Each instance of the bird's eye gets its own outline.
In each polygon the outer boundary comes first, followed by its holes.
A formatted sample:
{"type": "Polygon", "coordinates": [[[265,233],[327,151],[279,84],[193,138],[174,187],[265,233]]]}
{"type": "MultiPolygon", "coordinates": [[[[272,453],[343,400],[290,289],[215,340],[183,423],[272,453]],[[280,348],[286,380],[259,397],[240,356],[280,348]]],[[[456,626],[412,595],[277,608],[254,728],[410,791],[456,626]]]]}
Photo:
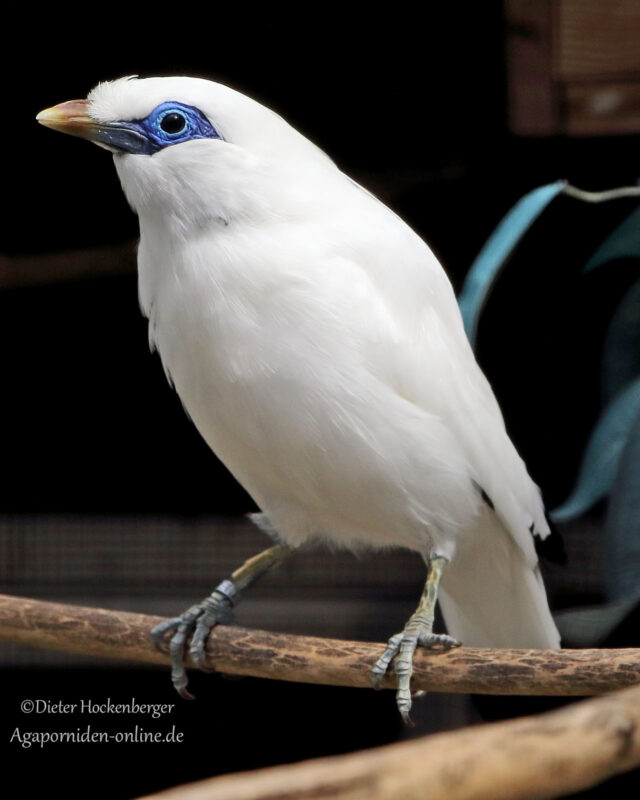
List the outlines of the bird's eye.
{"type": "Polygon", "coordinates": [[[155,107],[147,117],[137,120],[131,120],[127,124],[139,132],[149,143],[148,147],[151,154],[170,146],[196,139],[217,139],[221,138],[208,119],[199,109],[174,100],[164,102],[155,107]]]}
{"type": "Polygon", "coordinates": [[[176,112],[172,112],[165,115],[160,122],[160,128],[166,133],[172,135],[178,134],[184,130],[186,126],[186,118],[181,114],[176,112]]]}

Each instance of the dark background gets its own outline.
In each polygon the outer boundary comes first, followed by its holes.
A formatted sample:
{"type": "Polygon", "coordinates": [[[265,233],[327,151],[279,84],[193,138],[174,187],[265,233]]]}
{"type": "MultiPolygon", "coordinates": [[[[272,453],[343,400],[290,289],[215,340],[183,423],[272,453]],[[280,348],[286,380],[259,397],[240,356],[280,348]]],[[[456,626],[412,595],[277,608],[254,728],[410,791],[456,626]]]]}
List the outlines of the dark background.
{"type": "MultiPolygon", "coordinates": [[[[37,30],[26,14],[14,30],[20,53],[5,66],[3,151],[4,223],[1,249],[10,256],[114,245],[136,238],[138,225],[122,194],[109,155],[94,146],[40,128],[33,119],[41,108],[84,95],[96,82],[130,74],[204,76],[226,83],[275,109],[329,153],[342,169],[382,198],[431,244],[458,290],[472,260],[503,214],[528,190],[561,177],[586,190],[636,183],[638,137],[522,139],[508,134],[503,11],[499,3],[430,4],[417,15],[395,7],[350,18],[319,6],[299,12],[185,6],[135,19],[128,10],[103,8],[90,20],[72,15],[38,19],[37,30]]],[[[253,505],[204,445],[167,384],[158,359],[148,353],[146,325],[139,312],[134,274],[3,290],[0,296],[3,354],[3,468],[0,510],[11,519],[33,515],[242,515],[253,505]]],[[[179,711],[187,746],[81,750],[79,746],[36,751],[2,743],[30,793],[37,791],[54,765],[69,797],[87,796],[78,761],[95,770],[91,795],[125,798],[199,777],[379,744],[402,735],[392,703],[373,693],[194,677],[200,703],[179,711]],[[112,760],[135,765],[135,778],[112,773],[112,760]]],[[[544,344],[540,352],[522,357],[522,337],[504,334],[504,318],[497,313],[482,336],[501,343],[500,355],[481,344],[480,356],[495,384],[514,438],[552,507],[563,499],[573,482],[583,442],[598,409],[593,352],[575,332],[560,361],[548,361],[576,322],[569,309],[557,311],[550,331],[545,300],[554,297],[553,273],[586,223],[568,210],[568,231],[550,230],[526,276],[536,293],[520,282],[521,296],[508,315],[526,340],[544,344]],[[578,360],[582,368],[571,370],[570,389],[562,368],[578,360]]],[[[35,688],[41,697],[92,696],[134,695],[155,702],[173,702],[165,672],[6,669],[1,697],[9,730],[25,722],[15,705],[35,688]]],[[[589,301],[597,307],[598,287],[589,301]]],[[[526,710],[542,709],[540,700],[526,710]]]]}
{"type": "MultiPolygon", "coordinates": [[[[217,8],[210,25],[197,26],[185,21],[131,25],[53,21],[24,37],[25,70],[5,86],[5,108],[11,108],[11,132],[5,135],[3,251],[8,254],[39,253],[124,242],[137,236],[137,222],[122,194],[109,155],[90,144],[44,130],[33,121],[38,111],[63,100],[84,96],[95,83],[123,75],[187,74],[211,77],[247,93],[277,110],[330,154],[344,170],[380,196],[421,234],[439,255],[457,290],[474,256],[502,215],[529,189],[562,177],[587,190],[635,183],[637,137],[523,139],[509,136],[507,125],[503,19],[500,3],[487,2],[459,9],[434,7],[420,20],[407,14],[376,19],[347,20],[322,14],[297,18],[265,11],[245,20],[240,12],[217,8]]],[[[4,479],[3,506],[10,511],[244,511],[248,499],[230,482],[183,415],[178,399],[167,390],[157,357],[147,357],[146,326],[138,311],[135,276],[4,292],[0,304],[5,354],[5,446],[12,467],[4,479]]],[[[561,231],[542,256],[540,267],[557,266],[568,243],[561,231]]],[[[532,328],[544,330],[545,308],[532,302],[522,310],[532,328]]],[[[555,391],[536,374],[536,395],[555,391]]]]}

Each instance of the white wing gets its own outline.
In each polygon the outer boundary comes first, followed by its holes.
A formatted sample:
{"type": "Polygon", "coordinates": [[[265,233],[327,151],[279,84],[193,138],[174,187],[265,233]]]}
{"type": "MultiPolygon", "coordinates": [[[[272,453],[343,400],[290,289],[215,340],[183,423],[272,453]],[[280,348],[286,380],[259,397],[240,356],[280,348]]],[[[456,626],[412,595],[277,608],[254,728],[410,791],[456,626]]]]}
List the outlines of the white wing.
{"type": "Polygon", "coordinates": [[[537,560],[532,535],[534,531],[543,538],[550,534],[539,490],[532,480],[506,431],[502,415],[490,385],[478,365],[468,342],[452,287],[436,258],[423,241],[399,218],[367,192],[356,185],[341,214],[348,222],[349,238],[352,257],[366,276],[375,300],[383,304],[394,325],[382,324],[371,350],[372,369],[384,371],[386,381],[400,394],[428,412],[437,414],[445,423],[466,455],[473,479],[490,500],[498,517],[522,550],[529,565],[535,567],[537,560]],[[359,231],[354,238],[354,220],[359,220],[359,231]]]}

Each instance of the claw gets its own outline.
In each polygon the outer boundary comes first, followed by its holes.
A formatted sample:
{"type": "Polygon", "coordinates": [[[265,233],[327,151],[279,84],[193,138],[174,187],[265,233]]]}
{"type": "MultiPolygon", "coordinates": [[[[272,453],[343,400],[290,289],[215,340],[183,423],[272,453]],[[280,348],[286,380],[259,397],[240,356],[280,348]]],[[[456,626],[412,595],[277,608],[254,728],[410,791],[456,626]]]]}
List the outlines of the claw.
{"type": "Polygon", "coordinates": [[[401,708],[400,711],[403,721],[406,726],[410,728],[414,728],[415,724],[410,715],[410,707],[404,712],[401,708]]]}
{"type": "Polygon", "coordinates": [[[181,698],[191,701],[196,699],[195,695],[192,694],[186,687],[186,685],[179,688],[174,681],[174,687],[181,698]]]}

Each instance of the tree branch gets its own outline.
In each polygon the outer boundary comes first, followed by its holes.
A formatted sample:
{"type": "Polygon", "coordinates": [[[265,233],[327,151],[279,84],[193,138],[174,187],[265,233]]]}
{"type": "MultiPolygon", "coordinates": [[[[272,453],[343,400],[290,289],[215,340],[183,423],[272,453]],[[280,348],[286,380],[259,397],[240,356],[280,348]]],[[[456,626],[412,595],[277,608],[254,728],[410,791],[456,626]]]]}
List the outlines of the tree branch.
{"type": "Polygon", "coordinates": [[[320,759],[215,778],[161,792],[138,800],[302,800],[422,800],[427,797],[431,800],[532,800],[536,798],[556,798],[596,785],[612,775],[629,770],[640,763],[640,686],[604,697],[581,702],[561,710],[501,723],[473,727],[341,756],[320,759]]]}
{"type": "MultiPolygon", "coordinates": [[[[413,688],[431,691],[466,693],[583,696],[603,693],[640,683],[640,649],[539,651],[490,649],[461,647],[447,652],[427,652],[419,648],[414,659],[413,688]]],[[[220,672],[274,679],[332,685],[368,687],[370,670],[383,648],[382,644],[336,640],[250,630],[234,626],[218,626],[209,638],[207,652],[209,665],[220,672]]],[[[162,618],[127,612],[78,607],[9,596],[0,595],[0,639],[43,648],[155,664],[168,663],[168,657],[155,649],[149,639],[149,630],[162,618]]],[[[394,687],[392,675],[382,685],[388,688],[394,687]]]]}

